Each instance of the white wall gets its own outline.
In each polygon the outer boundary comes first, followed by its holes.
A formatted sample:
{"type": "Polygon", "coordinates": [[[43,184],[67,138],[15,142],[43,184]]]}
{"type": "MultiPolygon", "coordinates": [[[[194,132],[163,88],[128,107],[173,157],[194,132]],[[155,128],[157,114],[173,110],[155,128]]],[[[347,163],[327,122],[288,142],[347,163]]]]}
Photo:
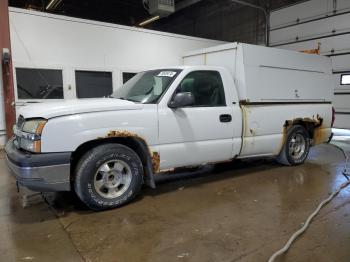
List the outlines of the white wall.
{"type": "Polygon", "coordinates": [[[350,128],[350,85],[340,85],[340,81],[341,73],[350,73],[350,0],[316,0],[310,0],[289,7],[277,10],[271,13],[270,24],[271,22],[270,41],[271,46],[293,50],[307,50],[317,48],[318,43],[321,42],[321,54],[330,56],[332,60],[333,68],[335,90],[334,105],[337,112],[335,126],[341,128],[350,128]]]}
{"type": "MultiPolygon", "coordinates": [[[[64,99],[76,99],[75,76],[74,70],[111,71],[113,80],[113,90],[122,84],[122,71],[135,72],[152,67],[156,67],[176,65],[182,65],[182,53],[223,43],[223,42],[166,33],[106,23],[55,15],[15,8],[10,8],[10,25],[12,52],[13,57],[16,103],[17,107],[29,100],[17,100],[15,67],[63,69],[64,99]]],[[[0,117],[0,127],[4,129],[4,121],[0,117]]],[[[36,100],[41,102],[44,100],[36,100]]]]}

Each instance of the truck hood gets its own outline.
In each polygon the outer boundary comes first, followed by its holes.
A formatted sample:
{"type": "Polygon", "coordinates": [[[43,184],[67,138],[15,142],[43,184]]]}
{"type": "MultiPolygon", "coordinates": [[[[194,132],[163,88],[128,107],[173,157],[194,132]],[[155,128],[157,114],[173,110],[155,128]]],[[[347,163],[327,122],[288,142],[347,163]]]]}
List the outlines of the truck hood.
{"type": "Polygon", "coordinates": [[[142,109],[143,105],[135,103],[130,101],[111,98],[99,98],[95,99],[79,99],[65,100],[61,102],[48,102],[33,104],[27,104],[20,108],[18,113],[25,118],[43,118],[48,119],[61,116],[68,115],[86,113],[106,111],[133,110],[142,109]]]}

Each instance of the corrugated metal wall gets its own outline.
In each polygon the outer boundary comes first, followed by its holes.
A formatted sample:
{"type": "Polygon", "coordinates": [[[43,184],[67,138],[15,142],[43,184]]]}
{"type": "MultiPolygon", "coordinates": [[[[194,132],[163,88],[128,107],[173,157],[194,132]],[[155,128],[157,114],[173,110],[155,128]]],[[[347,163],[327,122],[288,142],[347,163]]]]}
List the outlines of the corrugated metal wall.
{"type": "Polygon", "coordinates": [[[270,34],[270,45],[276,47],[294,50],[304,50],[317,48],[318,43],[321,43],[320,52],[324,55],[331,57],[333,65],[334,81],[335,88],[334,93],[334,103],[336,111],[336,121],[335,126],[341,128],[350,128],[350,85],[341,85],[341,76],[344,74],[350,74],[350,0],[311,0],[272,12],[270,20],[271,27],[270,34]]]}

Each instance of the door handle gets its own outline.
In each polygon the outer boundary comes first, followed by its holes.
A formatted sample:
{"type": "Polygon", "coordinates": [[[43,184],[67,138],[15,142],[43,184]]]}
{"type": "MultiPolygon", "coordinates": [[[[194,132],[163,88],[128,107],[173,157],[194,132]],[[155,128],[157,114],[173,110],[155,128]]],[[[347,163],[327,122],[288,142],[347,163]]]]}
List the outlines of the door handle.
{"type": "Polygon", "coordinates": [[[221,115],[220,116],[220,122],[231,122],[232,120],[232,116],[229,114],[223,114],[221,115]]]}

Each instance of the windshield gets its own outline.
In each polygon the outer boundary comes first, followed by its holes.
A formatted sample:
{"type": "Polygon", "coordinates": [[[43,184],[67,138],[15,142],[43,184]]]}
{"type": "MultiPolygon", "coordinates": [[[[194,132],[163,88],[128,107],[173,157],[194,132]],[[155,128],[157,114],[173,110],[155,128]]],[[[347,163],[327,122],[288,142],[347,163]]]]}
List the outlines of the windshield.
{"type": "Polygon", "coordinates": [[[181,71],[182,70],[166,69],[156,70],[141,72],[136,75],[115,91],[112,95],[113,98],[123,99],[127,100],[141,103],[146,104],[152,104],[157,103],[159,99],[167,89],[181,71]]]}

